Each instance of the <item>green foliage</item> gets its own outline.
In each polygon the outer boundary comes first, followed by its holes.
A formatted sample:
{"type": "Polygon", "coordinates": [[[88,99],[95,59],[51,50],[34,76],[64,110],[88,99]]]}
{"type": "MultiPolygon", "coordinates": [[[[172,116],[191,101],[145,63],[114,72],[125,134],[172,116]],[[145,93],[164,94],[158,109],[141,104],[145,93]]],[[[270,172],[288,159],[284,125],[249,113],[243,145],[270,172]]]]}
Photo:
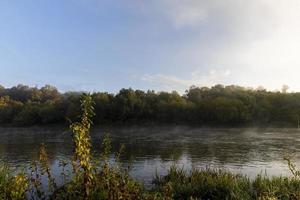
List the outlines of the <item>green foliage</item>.
{"type": "MultiPolygon", "coordinates": [[[[230,86],[217,85],[210,88],[206,87],[191,87],[183,96],[175,92],[160,92],[135,90],[131,89],[122,89],[116,94],[112,94],[105,92],[96,92],[91,95],[95,101],[94,110],[96,116],[94,120],[95,124],[111,124],[162,123],[191,124],[207,126],[288,126],[294,127],[298,125],[298,120],[300,117],[300,93],[270,92],[260,89],[255,90],[232,85],[230,86]]],[[[59,93],[55,87],[47,85],[41,88],[31,87],[23,85],[19,85],[11,88],[5,88],[1,87],[0,94],[0,124],[9,124],[25,126],[30,125],[51,124],[64,123],[67,121],[77,121],[81,113],[80,106],[80,97],[81,93],[75,92],[59,93]]]]}
{"type": "Polygon", "coordinates": [[[76,173],[75,175],[78,181],[81,177],[81,169],[83,172],[83,179],[84,193],[84,197],[90,196],[90,191],[93,184],[94,175],[91,170],[93,170],[91,160],[92,160],[91,149],[91,144],[89,132],[92,123],[91,119],[94,115],[94,110],[93,105],[94,103],[91,96],[88,94],[83,94],[81,101],[82,112],[81,121],[76,123],[73,123],[70,127],[73,133],[73,138],[75,146],[75,152],[74,156],[73,165],[76,169],[75,171],[76,173]],[[75,166],[77,164],[78,162],[78,166],[75,166]]]}
{"type": "Polygon", "coordinates": [[[193,169],[190,173],[188,173],[182,169],[179,169],[174,166],[171,167],[167,176],[161,177],[157,177],[154,181],[157,190],[162,190],[162,187],[168,184],[171,186],[173,194],[173,199],[187,199],[191,198],[206,199],[251,199],[251,196],[249,195],[250,183],[249,179],[243,176],[235,175],[225,171],[211,170],[210,169],[202,170],[193,169]]]}
{"type": "Polygon", "coordinates": [[[287,161],[288,166],[290,171],[294,177],[294,178],[299,179],[300,177],[300,170],[297,169],[295,164],[294,164],[289,156],[284,156],[284,160],[287,161]]]}
{"type": "Polygon", "coordinates": [[[21,200],[26,198],[26,193],[28,190],[29,185],[29,181],[25,173],[20,172],[15,175],[14,176],[11,170],[7,165],[1,163],[0,168],[0,199],[3,200],[21,200]]]}
{"type": "Polygon", "coordinates": [[[245,176],[240,175],[236,175],[226,171],[206,169],[202,170],[194,169],[189,173],[181,169],[172,166],[167,176],[161,177],[157,176],[154,181],[155,186],[155,190],[162,191],[167,184],[171,188],[173,199],[212,199],[221,200],[225,199],[238,200],[242,199],[247,200],[255,199],[262,200],[280,199],[284,200],[295,199],[295,200],[300,199],[300,180],[286,177],[268,177],[263,175],[259,175],[252,180],[245,176]]]}
{"type": "Polygon", "coordinates": [[[0,198],[1,200],[8,199],[6,198],[10,195],[8,195],[8,186],[10,183],[11,175],[12,177],[10,169],[4,164],[1,164],[0,167],[0,198]]]}

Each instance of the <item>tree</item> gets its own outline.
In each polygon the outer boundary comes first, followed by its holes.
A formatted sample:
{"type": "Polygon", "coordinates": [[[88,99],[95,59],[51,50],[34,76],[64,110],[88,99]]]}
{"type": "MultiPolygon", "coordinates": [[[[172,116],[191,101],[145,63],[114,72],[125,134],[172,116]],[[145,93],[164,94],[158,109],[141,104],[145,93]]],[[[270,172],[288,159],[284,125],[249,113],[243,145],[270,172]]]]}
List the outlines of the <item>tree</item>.
{"type": "Polygon", "coordinates": [[[45,85],[45,86],[40,89],[40,90],[42,94],[41,93],[42,97],[41,100],[43,102],[49,101],[47,100],[58,101],[60,99],[60,95],[57,89],[53,86],[49,85],[45,85]]]}

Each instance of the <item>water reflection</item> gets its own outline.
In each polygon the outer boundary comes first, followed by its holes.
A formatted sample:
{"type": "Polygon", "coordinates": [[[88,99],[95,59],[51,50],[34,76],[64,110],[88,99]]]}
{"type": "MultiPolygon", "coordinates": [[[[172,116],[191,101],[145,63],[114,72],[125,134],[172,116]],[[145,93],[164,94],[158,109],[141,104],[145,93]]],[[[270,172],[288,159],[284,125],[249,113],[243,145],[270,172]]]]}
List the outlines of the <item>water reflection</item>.
{"type": "MultiPolygon", "coordinates": [[[[96,155],[100,155],[101,143],[101,139],[105,130],[111,133],[113,148],[116,152],[121,144],[125,144],[126,150],[121,159],[124,166],[131,165],[131,172],[135,178],[142,180],[148,185],[157,171],[161,174],[165,174],[167,170],[174,162],[183,167],[189,169],[192,167],[204,167],[209,166],[218,168],[222,167],[235,172],[243,173],[253,176],[266,170],[269,175],[273,175],[288,174],[286,163],[282,160],[284,152],[293,153],[298,164],[300,160],[299,150],[300,148],[300,132],[296,129],[209,129],[175,126],[177,127],[139,127],[107,128],[103,129],[99,128],[95,128],[92,132],[93,150],[96,155]]],[[[66,159],[70,159],[72,154],[72,146],[71,133],[60,127],[50,128],[0,128],[0,150],[1,160],[8,162],[15,166],[23,166],[38,158],[39,143],[46,143],[49,156],[53,169],[57,169],[59,160],[66,159]]],[[[58,169],[55,173],[59,174],[58,169]]]]}

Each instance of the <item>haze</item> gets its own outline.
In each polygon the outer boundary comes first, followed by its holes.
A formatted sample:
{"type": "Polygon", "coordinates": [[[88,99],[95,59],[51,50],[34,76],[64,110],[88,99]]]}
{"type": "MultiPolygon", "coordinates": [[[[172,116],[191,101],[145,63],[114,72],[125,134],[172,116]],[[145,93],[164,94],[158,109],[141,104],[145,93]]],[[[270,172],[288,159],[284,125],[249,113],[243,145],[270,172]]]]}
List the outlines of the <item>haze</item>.
{"type": "Polygon", "coordinates": [[[300,59],[298,55],[300,51],[300,2],[296,0],[250,0],[209,0],[155,0],[149,1],[127,0],[122,1],[100,0],[79,0],[27,1],[17,0],[11,1],[5,0],[0,2],[0,84],[9,87],[20,83],[41,86],[47,84],[55,85],[62,91],[71,90],[110,91],[114,92],[124,87],[131,87],[136,89],[175,90],[182,92],[191,85],[202,86],[210,86],[216,84],[233,84],[254,87],[261,85],[270,90],[280,89],[283,84],[289,85],[291,91],[299,91],[300,87],[298,75],[300,71],[300,59]]]}

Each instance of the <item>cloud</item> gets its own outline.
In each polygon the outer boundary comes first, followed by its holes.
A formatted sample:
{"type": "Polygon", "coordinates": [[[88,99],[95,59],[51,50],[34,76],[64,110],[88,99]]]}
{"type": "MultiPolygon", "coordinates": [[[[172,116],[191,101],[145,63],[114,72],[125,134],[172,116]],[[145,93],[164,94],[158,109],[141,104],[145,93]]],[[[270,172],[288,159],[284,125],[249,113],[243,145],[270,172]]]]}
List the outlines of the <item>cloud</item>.
{"type": "MultiPolygon", "coordinates": [[[[157,60],[153,65],[161,67],[152,70],[151,66],[147,66],[147,75],[142,76],[142,80],[162,89],[169,89],[186,88],[193,84],[207,85],[226,82],[253,87],[262,85],[269,89],[281,88],[282,84],[288,84],[292,90],[300,90],[299,76],[300,72],[300,0],[185,0],[153,0],[149,1],[129,0],[120,3],[134,13],[140,24],[129,32],[133,34],[133,44],[141,44],[134,55],[143,56],[141,52],[146,52],[150,55],[160,55],[151,60],[140,61],[150,63],[157,60]],[[139,32],[139,28],[144,30],[139,32]]],[[[102,3],[107,0],[88,0],[92,2],[102,3]]],[[[144,65],[144,63],[137,63],[137,65],[144,65]]]]}
{"type": "MultiPolygon", "coordinates": [[[[150,7],[155,10],[156,15],[165,20],[169,25],[173,27],[174,34],[181,32],[189,33],[185,44],[177,51],[173,53],[172,65],[176,64],[181,65],[183,69],[187,65],[187,71],[192,71],[201,66],[200,74],[203,81],[207,75],[208,84],[213,80],[209,75],[201,72],[209,70],[213,65],[215,70],[220,71],[226,69],[236,72],[230,76],[232,81],[237,84],[253,86],[263,85],[269,89],[281,88],[281,84],[287,84],[294,90],[300,90],[300,83],[298,75],[300,72],[300,59],[299,55],[300,49],[300,1],[296,0],[250,0],[184,0],[154,0],[155,4],[150,7]]],[[[197,79],[183,79],[184,74],[177,74],[170,76],[159,74],[147,78],[150,80],[164,83],[168,82],[187,86],[197,79]]],[[[170,67],[170,73],[174,73],[170,65],[164,68],[170,67]]]]}
{"type": "Polygon", "coordinates": [[[208,17],[208,12],[207,5],[202,5],[198,3],[201,1],[188,1],[184,3],[181,1],[174,0],[176,1],[162,0],[163,6],[163,11],[166,16],[176,28],[182,28],[188,26],[197,26],[205,23],[208,17]]]}
{"type": "MultiPolygon", "coordinates": [[[[221,0],[177,0],[153,0],[151,6],[145,3],[152,11],[147,14],[155,13],[160,17],[164,17],[176,28],[180,28],[185,29],[190,27],[194,28],[198,28],[199,31],[203,31],[203,26],[206,29],[214,28],[221,31],[240,34],[240,33],[252,35],[263,34],[271,27],[275,25],[277,11],[274,5],[275,3],[271,0],[221,0]]],[[[284,0],[277,0],[282,1],[284,0]]]]}
{"type": "Polygon", "coordinates": [[[177,90],[180,92],[182,92],[189,88],[189,87],[193,85],[202,87],[203,86],[211,86],[222,82],[226,83],[231,74],[232,73],[228,70],[222,71],[217,71],[212,69],[206,74],[204,76],[202,72],[197,70],[192,72],[187,79],[184,79],[177,76],[171,75],[158,74],[152,75],[147,74],[143,76],[142,76],[141,80],[146,81],[150,83],[160,89],[165,90],[171,91],[172,90],[177,90]]]}

